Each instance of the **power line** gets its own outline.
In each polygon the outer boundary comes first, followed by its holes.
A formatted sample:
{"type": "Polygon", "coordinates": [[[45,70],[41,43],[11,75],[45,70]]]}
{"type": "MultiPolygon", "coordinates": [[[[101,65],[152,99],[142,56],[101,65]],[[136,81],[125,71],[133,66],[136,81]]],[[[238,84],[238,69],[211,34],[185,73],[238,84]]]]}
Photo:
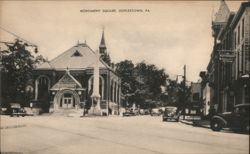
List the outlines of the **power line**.
{"type": "MultiPolygon", "coordinates": [[[[0,30],[1,29],[10,34],[16,37],[21,40],[22,40],[27,43],[29,44],[29,46],[37,47],[38,46],[34,44],[29,41],[28,41],[25,39],[10,31],[0,26],[0,30]]],[[[7,43],[5,42],[0,42],[3,43],[7,43]]]]}

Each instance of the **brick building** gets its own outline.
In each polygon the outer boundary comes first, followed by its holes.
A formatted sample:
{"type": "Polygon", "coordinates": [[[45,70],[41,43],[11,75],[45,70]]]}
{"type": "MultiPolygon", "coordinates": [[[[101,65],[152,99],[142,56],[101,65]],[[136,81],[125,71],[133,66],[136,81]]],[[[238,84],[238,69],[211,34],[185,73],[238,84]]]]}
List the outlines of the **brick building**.
{"type": "Polygon", "coordinates": [[[218,11],[215,15],[215,18],[212,23],[212,27],[214,40],[214,45],[209,64],[208,64],[206,76],[204,79],[209,83],[209,88],[210,93],[209,95],[210,105],[216,108],[217,112],[224,112],[233,110],[234,105],[239,104],[244,104],[249,103],[249,93],[250,55],[250,15],[250,2],[243,2],[239,9],[236,13],[230,11],[225,1],[222,0],[218,11]]]}
{"type": "MultiPolygon", "coordinates": [[[[38,66],[34,71],[34,81],[30,86],[34,88],[34,99],[43,109],[45,111],[49,112],[54,111],[75,110],[82,109],[80,108],[90,109],[92,103],[91,97],[93,90],[93,79],[95,60],[97,57],[96,52],[91,49],[86,43],[78,43],[55,58],[38,66]]],[[[121,99],[121,80],[117,75],[112,67],[105,63],[102,57],[108,57],[103,55],[107,54],[104,36],[103,32],[99,50],[101,55],[99,56],[101,57],[98,62],[99,70],[99,84],[100,104],[102,115],[111,114],[119,114],[119,107],[121,99]]]]}

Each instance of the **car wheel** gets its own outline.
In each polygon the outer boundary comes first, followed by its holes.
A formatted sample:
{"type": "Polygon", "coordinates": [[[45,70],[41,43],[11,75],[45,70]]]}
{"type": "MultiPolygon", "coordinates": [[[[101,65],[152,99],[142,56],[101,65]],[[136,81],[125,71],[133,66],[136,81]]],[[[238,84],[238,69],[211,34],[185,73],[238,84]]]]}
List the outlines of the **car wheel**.
{"type": "Polygon", "coordinates": [[[222,125],[220,121],[219,120],[215,120],[211,122],[211,129],[214,131],[220,131],[222,129],[222,125]]]}

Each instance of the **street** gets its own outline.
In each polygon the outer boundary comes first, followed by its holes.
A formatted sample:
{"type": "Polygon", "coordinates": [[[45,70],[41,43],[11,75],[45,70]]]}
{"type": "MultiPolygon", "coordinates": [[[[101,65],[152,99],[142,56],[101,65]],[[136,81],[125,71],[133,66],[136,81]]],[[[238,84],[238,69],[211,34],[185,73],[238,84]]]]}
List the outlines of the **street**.
{"type": "Polygon", "coordinates": [[[94,153],[99,154],[154,154],[181,154],[185,153],[206,154],[249,154],[249,135],[233,133],[225,131],[221,132],[214,132],[209,129],[190,126],[179,122],[162,122],[162,117],[160,116],[155,117],[147,116],[121,117],[114,116],[108,117],[83,117],[85,118],[55,116],[42,115],[44,116],[24,117],[17,117],[1,116],[1,152],[17,152],[26,154],[30,153],[31,154],[67,154],[71,153],[80,154],[90,154],[94,153]]]}

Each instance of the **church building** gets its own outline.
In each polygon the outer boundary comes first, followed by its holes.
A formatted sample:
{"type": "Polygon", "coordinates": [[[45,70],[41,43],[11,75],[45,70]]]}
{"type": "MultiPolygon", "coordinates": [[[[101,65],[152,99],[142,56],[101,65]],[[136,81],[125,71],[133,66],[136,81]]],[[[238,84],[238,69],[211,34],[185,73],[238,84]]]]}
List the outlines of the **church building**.
{"type": "Polygon", "coordinates": [[[62,112],[68,110],[81,110],[85,109],[90,114],[106,115],[115,114],[119,114],[119,110],[121,99],[121,80],[110,65],[103,59],[105,58],[110,60],[108,55],[103,32],[99,47],[99,51],[93,51],[86,43],[78,43],[55,58],[40,65],[34,70],[34,99],[40,105],[44,112],[62,112]]]}

